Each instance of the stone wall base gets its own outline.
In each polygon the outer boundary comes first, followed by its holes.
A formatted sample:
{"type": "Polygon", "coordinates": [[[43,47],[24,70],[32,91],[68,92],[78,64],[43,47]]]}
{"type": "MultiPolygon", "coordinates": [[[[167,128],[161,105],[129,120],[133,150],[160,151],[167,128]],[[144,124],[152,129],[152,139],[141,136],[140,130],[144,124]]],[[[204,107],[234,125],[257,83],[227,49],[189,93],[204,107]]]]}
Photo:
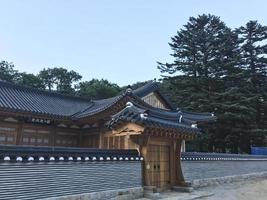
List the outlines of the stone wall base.
{"type": "Polygon", "coordinates": [[[255,173],[239,175],[231,176],[219,177],[215,178],[199,179],[191,181],[191,186],[196,189],[202,187],[214,186],[223,184],[227,184],[236,182],[253,181],[267,179],[267,172],[262,172],[258,173],[255,173]]]}
{"type": "Polygon", "coordinates": [[[143,197],[144,193],[144,191],[142,187],[136,187],[134,188],[123,189],[117,190],[113,190],[103,191],[91,193],[87,193],[74,195],[71,195],[56,197],[42,199],[45,200],[105,200],[109,199],[114,200],[132,200],[143,197]]]}

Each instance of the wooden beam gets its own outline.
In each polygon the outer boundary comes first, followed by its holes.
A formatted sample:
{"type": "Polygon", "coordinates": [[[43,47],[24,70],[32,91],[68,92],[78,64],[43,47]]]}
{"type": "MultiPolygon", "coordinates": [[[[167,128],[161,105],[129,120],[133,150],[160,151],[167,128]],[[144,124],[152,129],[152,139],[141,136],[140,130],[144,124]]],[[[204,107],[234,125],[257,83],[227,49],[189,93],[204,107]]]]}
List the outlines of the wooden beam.
{"type": "Polygon", "coordinates": [[[139,135],[143,133],[145,128],[142,126],[138,125],[134,123],[128,123],[126,124],[125,124],[117,128],[114,128],[112,131],[111,135],[115,136],[119,136],[134,135],[139,135]]]}

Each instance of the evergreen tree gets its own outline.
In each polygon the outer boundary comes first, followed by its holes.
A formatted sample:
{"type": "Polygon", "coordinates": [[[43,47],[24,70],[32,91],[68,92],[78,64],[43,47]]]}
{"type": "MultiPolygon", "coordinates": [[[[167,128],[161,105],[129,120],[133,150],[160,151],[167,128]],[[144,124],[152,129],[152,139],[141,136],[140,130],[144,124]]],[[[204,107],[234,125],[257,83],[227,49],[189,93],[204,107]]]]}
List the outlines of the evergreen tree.
{"type": "Polygon", "coordinates": [[[214,112],[218,118],[216,124],[200,126],[205,129],[204,133],[197,143],[201,145],[199,150],[206,151],[214,151],[249,152],[251,145],[263,146],[264,136],[263,131],[259,131],[261,123],[261,130],[266,130],[266,126],[262,128],[266,122],[266,92],[252,89],[256,82],[261,84],[261,89],[266,89],[265,78],[266,68],[264,64],[266,55],[262,56],[266,49],[266,45],[255,45],[255,49],[251,51],[251,42],[246,37],[254,34],[246,32],[249,30],[261,29],[257,33],[254,37],[255,44],[263,41],[265,29],[259,25],[249,25],[250,29],[243,27],[236,31],[233,31],[224,24],[218,17],[211,15],[201,15],[196,18],[191,17],[186,25],[173,37],[170,45],[173,51],[174,62],[165,64],[159,63],[158,67],[163,74],[164,78],[162,85],[163,88],[172,94],[171,96],[176,105],[185,109],[197,111],[205,111],[214,112]],[[254,68],[258,74],[252,73],[254,68]],[[251,68],[251,63],[257,67],[251,68]],[[261,80],[252,77],[259,77],[260,74],[261,80]],[[256,35],[260,38],[255,39],[256,35]],[[256,57],[256,52],[259,52],[256,57]]]}
{"type": "Polygon", "coordinates": [[[222,77],[227,71],[227,64],[228,68],[234,65],[233,61],[236,60],[237,50],[237,35],[221,21],[219,17],[212,15],[204,15],[206,14],[196,17],[190,17],[188,23],[184,27],[184,28],[177,32],[177,35],[171,38],[172,42],[169,45],[173,51],[172,55],[175,59],[173,63],[159,63],[158,68],[164,73],[173,74],[182,72],[186,75],[196,77],[222,77]]]}
{"type": "Polygon", "coordinates": [[[245,26],[241,26],[237,31],[239,33],[241,42],[241,54],[242,58],[241,62],[241,66],[245,71],[244,75],[244,79],[248,81],[247,87],[253,94],[255,101],[249,105],[256,110],[255,118],[256,126],[251,132],[252,144],[255,145],[254,138],[264,138],[267,134],[267,105],[266,101],[267,97],[267,26],[263,26],[256,21],[249,21],[245,26]]]}
{"type": "Polygon", "coordinates": [[[241,26],[237,31],[239,34],[241,42],[242,42],[241,47],[242,62],[241,63],[242,68],[246,70],[248,73],[248,77],[250,77],[251,81],[254,85],[255,87],[259,87],[266,83],[267,69],[267,26],[263,26],[261,25],[256,21],[250,21],[245,25],[247,26],[241,26]]]}

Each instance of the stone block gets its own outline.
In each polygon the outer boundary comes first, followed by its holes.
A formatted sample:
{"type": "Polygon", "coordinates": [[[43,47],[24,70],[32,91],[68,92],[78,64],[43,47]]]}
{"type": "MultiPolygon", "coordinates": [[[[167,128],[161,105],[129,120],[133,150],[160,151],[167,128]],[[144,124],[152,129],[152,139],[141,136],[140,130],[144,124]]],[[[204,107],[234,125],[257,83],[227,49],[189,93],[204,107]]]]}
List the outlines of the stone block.
{"type": "Polygon", "coordinates": [[[178,186],[174,186],[171,188],[175,191],[180,192],[186,192],[190,193],[193,192],[193,187],[188,187],[178,186]]]}

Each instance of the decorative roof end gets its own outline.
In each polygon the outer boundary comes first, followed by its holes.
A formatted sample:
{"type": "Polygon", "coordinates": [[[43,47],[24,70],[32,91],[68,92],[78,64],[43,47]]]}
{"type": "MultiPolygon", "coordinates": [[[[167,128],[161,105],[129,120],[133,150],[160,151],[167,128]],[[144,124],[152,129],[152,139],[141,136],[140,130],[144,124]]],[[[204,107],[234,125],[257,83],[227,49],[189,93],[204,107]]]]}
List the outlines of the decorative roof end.
{"type": "Polygon", "coordinates": [[[197,124],[192,124],[191,127],[193,128],[197,128],[197,124]]]}
{"type": "Polygon", "coordinates": [[[126,94],[131,94],[133,90],[132,89],[130,85],[128,85],[126,90],[126,94]]]}
{"type": "Polygon", "coordinates": [[[147,119],[147,115],[148,117],[147,113],[141,113],[140,115],[141,119],[147,119]]]}
{"type": "Polygon", "coordinates": [[[182,121],[182,117],[184,116],[180,115],[179,119],[179,123],[183,122],[182,121]]]}
{"type": "Polygon", "coordinates": [[[133,106],[133,103],[129,102],[126,103],[126,108],[129,108],[133,106]]]}

